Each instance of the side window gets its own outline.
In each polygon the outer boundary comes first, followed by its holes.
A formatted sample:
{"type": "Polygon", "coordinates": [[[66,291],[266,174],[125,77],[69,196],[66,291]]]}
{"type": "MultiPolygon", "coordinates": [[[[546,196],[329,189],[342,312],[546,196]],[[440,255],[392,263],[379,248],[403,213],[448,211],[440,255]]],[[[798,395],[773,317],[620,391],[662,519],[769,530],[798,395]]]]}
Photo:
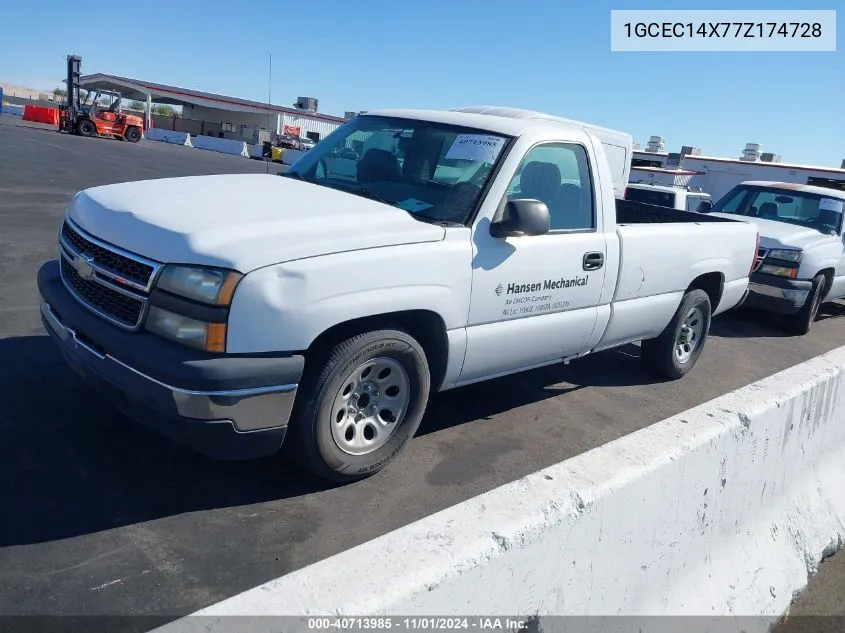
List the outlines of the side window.
{"type": "Polygon", "coordinates": [[[748,192],[747,188],[739,187],[727,194],[715,205],[714,210],[715,211],[731,214],[733,213],[740,214],[744,214],[744,208],[748,205],[744,205],[748,192]]]}
{"type": "Polygon", "coordinates": [[[523,159],[507,190],[508,199],[535,199],[543,202],[550,208],[550,230],[595,229],[595,218],[593,204],[593,185],[586,150],[578,144],[556,143],[541,145],[531,149],[523,159]]]}
{"type": "Polygon", "coordinates": [[[706,199],[706,198],[699,196],[687,196],[686,201],[686,210],[692,212],[696,212],[698,209],[702,201],[706,199]]]}
{"type": "Polygon", "coordinates": [[[754,216],[771,219],[788,218],[796,218],[800,217],[800,200],[784,194],[781,192],[763,191],[758,194],[754,200],[751,212],[754,216]]]}

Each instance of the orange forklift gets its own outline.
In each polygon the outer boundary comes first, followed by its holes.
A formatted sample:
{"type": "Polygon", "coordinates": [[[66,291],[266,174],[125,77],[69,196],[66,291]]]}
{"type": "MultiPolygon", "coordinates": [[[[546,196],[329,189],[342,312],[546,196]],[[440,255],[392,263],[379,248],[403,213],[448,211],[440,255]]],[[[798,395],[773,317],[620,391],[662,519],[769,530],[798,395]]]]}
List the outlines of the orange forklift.
{"type": "Polygon", "coordinates": [[[59,131],[88,137],[101,136],[109,136],[136,144],[142,138],[143,122],[142,118],[134,115],[124,114],[121,107],[121,93],[109,91],[89,91],[84,104],[81,99],[79,82],[81,63],[81,57],[73,55],[67,57],[67,102],[59,108],[59,131]]]}

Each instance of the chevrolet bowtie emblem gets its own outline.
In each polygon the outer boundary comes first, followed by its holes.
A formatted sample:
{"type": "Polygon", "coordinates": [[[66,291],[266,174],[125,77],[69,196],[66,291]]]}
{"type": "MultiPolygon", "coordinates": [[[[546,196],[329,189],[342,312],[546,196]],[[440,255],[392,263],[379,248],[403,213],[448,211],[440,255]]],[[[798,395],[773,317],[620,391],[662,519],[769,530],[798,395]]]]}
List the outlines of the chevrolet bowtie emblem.
{"type": "Polygon", "coordinates": [[[92,265],[94,261],[94,258],[86,255],[78,255],[73,259],[72,264],[73,267],[81,278],[85,280],[89,280],[93,278],[94,273],[94,269],[92,265]]]}

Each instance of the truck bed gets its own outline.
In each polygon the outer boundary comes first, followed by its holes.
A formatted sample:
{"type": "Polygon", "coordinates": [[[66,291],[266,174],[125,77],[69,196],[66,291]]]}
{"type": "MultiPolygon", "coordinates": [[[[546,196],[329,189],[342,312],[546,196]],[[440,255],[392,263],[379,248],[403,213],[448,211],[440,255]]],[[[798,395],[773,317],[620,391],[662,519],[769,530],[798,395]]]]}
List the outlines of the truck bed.
{"type": "Polygon", "coordinates": [[[736,220],[699,213],[678,210],[631,200],[616,199],[616,221],[618,225],[643,224],[680,223],[737,222],[736,220]]]}

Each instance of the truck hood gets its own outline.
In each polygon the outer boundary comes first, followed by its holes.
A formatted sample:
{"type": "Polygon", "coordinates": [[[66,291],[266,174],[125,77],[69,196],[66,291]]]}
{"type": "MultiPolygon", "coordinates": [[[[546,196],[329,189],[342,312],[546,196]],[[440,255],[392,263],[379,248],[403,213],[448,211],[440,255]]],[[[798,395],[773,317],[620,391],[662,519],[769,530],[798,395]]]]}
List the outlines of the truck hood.
{"type": "Polygon", "coordinates": [[[761,247],[768,249],[777,248],[797,249],[804,250],[825,242],[838,239],[822,233],[814,229],[802,227],[784,222],[744,216],[732,214],[712,213],[712,215],[746,222],[757,226],[759,232],[761,247]]]}
{"type": "Polygon", "coordinates": [[[77,194],[68,207],[68,216],[93,236],[127,250],[164,263],[186,263],[233,268],[245,273],[265,266],[292,260],[361,249],[442,240],[444,228],[415,220],[406,211],[348,193],[275,175],[247,174],[170,178],[123,183],[91,188],[77,194]]]}

